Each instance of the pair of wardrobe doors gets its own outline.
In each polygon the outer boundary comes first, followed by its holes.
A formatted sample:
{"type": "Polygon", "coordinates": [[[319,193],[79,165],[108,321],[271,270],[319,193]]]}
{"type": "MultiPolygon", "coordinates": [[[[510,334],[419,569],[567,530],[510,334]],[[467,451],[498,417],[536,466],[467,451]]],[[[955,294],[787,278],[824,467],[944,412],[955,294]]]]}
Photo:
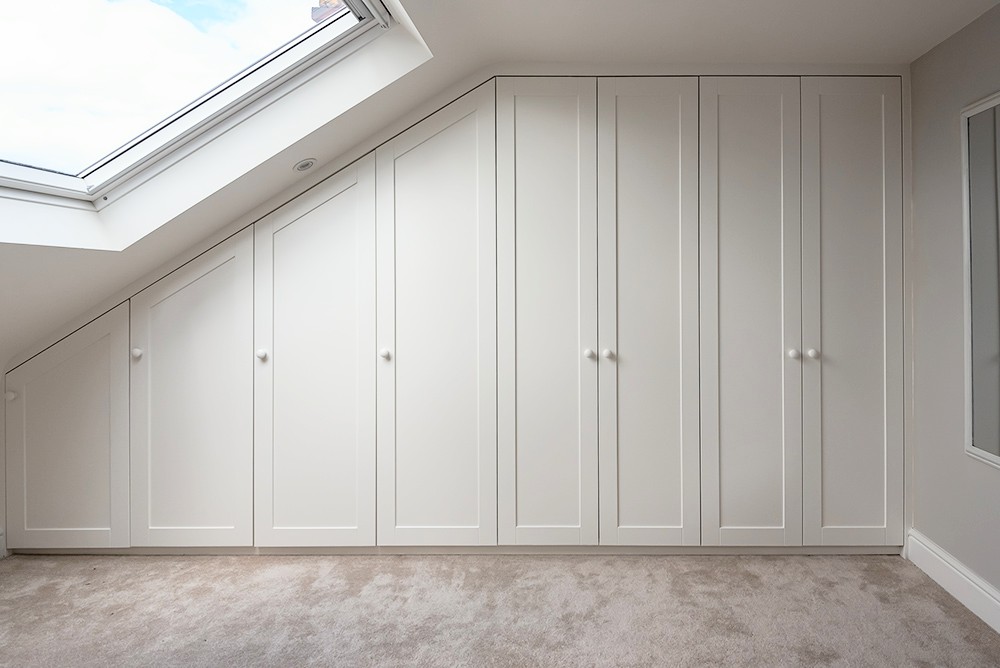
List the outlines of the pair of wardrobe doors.
{"type": "Polygon", "coordinates": [[[497,95],[500,382],[499,482],[500,542],[506,544],[698,545],[700,541],[698,407],[698,78],[586,78],[499,78],[497,95]]]}
{"type": "Polygon", "coordinates": [[[391,545],[496,545],[496,287],[494,87],[492,81],[455,102],[255,225],[255,345],[259,350],[255,387],[255,543],[260,546],[391,545]]]}
{"type": "Polygon", "coordinates": [[[702,544],[709,545],[901,545],[903,536],[902,175],[900,78],[896,77],[754,77],[701,79],[700,256],[702,507],[702,544]]]}

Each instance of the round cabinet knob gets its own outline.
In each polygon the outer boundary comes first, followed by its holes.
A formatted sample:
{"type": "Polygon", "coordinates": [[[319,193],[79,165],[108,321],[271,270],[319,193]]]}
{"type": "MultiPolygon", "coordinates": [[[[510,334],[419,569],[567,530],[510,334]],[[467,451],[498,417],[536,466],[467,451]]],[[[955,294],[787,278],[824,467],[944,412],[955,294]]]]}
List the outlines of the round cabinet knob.
{"type": "Polygon", "coordinates": [[[14,401],[17,397],[18,396],[16,392],[12,391],[7,391],[4,396],[7,401],[14,401]]]}
{"type": "Polygon", "coordinates": [[[801,358],[801,352],[797,349],[791,349],[787,351],[787,355],[790,359],[797,360],[801,358]]]}
{"type": "Polygon", "coordinates": [[[815,349],[812,348],[807,351],[807,356],[812,359],[819,359],[820,355],[819,351],[815,349]]]}
{"type": "Polygon", "coordinates": [[[610,349],[604,348],[601,353],[602,357],[609,360],[613,359],[614,355],[613,350],[612,352],[610,349]]]}
{"type": "Polygon", "coordinates": [[[382,359],[387,360],[391,359],[391,354],[389,350],[384,348],[379,351],[379,355],[382,359]]]}
{"type": "Polygon", "coordinates": [[[136,360],[142,359],[143,354],[143,350],[139,348],[133,348],[131,351],[131,357],[136,360]]]}
{"type": "Polygon", "coordinates": [[[257,350],[255,354],[258,359],[262,361],[267,360],[268,356],[268,351],[262,348],[257,350]]]}
{"type": "Polygon", "coordinates": [[[589,349],[585,349],[583,354],[585,358],[593,360],[597,358],[597,355],[594,350],[587,348],[589,349]]]}

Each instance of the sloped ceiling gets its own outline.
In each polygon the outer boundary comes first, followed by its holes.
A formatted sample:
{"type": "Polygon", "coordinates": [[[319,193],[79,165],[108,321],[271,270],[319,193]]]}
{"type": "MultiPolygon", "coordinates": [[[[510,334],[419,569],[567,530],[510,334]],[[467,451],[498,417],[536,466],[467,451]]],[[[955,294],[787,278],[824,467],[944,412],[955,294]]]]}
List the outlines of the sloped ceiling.
{"type": "Polygon", "coordinates": [[[629,73],[669,73],[681,66],[725,66],[726,73],[736,73],[755,65],[779,64],[787,68],[817,64],[907,64],[997,4],[997,0],[582,0],[397,0],[390,1],[399,16],[414,26],[435,56],[429,62],[244,176],[120,253],[0,244],[0,368],[11,357],[189,247],[210,236],[297,183],[288,166],[303,157],[315,157],[326,163],[357,147],[358,139],[370,136],[457,82],[501,74],[550,72],[629,73]]]}

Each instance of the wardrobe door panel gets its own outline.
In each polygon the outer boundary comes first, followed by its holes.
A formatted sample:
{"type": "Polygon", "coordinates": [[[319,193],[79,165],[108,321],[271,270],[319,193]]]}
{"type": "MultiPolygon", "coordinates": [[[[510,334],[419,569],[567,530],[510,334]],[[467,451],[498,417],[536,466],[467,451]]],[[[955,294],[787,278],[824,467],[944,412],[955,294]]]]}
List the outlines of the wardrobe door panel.
{"type": "Polygon", "coordinates": [[[253,247],[252,229],[248,229],[193,260],[135,296],[131,303],[131,428],[131,462],[132,544],[136,546],[250,546],[253,538],[253,247]]]}
{"type": "Polygon", "coordinates": [[[120,548],[129,546],[128,421],[128,306],[125,302],[6,374],[7,520],[8,548],[120,548]]]}
{"type": "Polygon", "coordinates": [[[597,452],[596,195],[596,80],[589,78],[502,78],[498,80],[497,128],[500,341],[500,542],[504,544],[597,544],[597,452]]]}
{"type": "Polygon", "coordinates": [[[375,545],[375,251],[374,247],[375,207],[374,156],[367,157],[255,225],[256,370],[255,451],[255,544],[260,546],[375,545]]]}
{"type": "Polygon", "coordinates": [[[803,302],[804,466],[804,539],[810,545],[902,545],[902,214],[900,81],[898,77],[842,78],[822,77],[802,80],[803,194],[803,302]]]}
{"type": "Polygon", "coordinates": [[[384,356],[378,360],[378,539],[379,545],[496,545],[496,259],[494,83],[487,83],[396,138],[377,151],[378,345],[384,356]]]}
{"type": "Polygon", "coordinates": [[[600,367],[600,543],[606,544],[659,545],[696,545],[700,543],[698,400],[698,79],[682,78],[603,78],[598,80],[598,215],[600,367]]]}
{"type": "Polygon", "coordinates": [[[707,545],[801,545],[801,392],[799,151],[799,79],[756,77],[752,78],[701,78],[701,299],[703,542],[707,545]]]}

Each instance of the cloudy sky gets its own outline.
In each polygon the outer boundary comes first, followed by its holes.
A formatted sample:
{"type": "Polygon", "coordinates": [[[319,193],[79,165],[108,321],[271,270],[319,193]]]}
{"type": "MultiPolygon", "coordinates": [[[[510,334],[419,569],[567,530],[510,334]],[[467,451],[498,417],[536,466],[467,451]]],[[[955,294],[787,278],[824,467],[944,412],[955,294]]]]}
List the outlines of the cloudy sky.
{"type": "Polygon", "coordinates": [[[284,43],[312,27],[311,10],[316,0],[0,0],[0,158],[72,174],[79,172],[284,43]]]}

